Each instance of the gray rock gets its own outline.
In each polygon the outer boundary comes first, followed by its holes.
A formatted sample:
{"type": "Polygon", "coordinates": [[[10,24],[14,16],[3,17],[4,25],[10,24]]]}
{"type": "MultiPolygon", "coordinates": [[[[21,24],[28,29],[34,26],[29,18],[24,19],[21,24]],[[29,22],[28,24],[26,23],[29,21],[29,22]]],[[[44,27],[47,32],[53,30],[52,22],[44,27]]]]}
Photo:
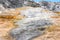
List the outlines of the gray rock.
{"type": "Polygon", "coordinates": [[[45,1],[42,1],[39,3],[41,7],[48,8],[50,7],[49,4],[50,6],[49,2],[45,1]]]}
{"type": "MultiPolygon", "coordinates": [[[[11,30],[10,35],[13,37],[11,38],[15,38],[17,40],[31,40],[36,37],[43,34],[44,33],[46,28],[48,28],[45,26],[50,26],[52,24],[49,20],[45,20],[44,19],[40,20],[33,20],[28,22],[24,22],[24,19],[22,23],[21,22],[21,21],[16,24],[19,24],[19,27],[16,28],[11,30]]],[[[26,19],[26,21],[27,21],[27,20],[26,19]]]]}
{"type": "Polygon", "coordinates": [[[24,6],[28,6],[35,7],[40,7],[40,4],[30,0],[31,1],[24,1],[24,6]]]}
{"type": "Polygon", "coordinates": [[[60,2],[52,2],[42,1],[38,4],[41,4],[39,5],[45,9],[52,10],[50,11],[56,12],[60,12],[60,2]]]}
{"type": "Polygon", "coordinates": [[[55,12],[60,12],[60,5],[58,4],[56,5],[55,5],[53,9],[55,10],[51,10],[55,12]]]}
{"type": "Polygon", "coordinates": [[[0,0],[0,4],[1,4],[6,8],[17,8],[21,7],[26,6],[38,7],[39,5],[39,4],[31,0],[0,0]],[[26,4],[26,2],[27,2],[27,3],[26,4]]]}
{"type": "Polygon", "coordinates": [[[24,1],[25,0],[0,0],[0,4],[1,4],[6,8],[13,8],[22,7],[22,5],[24,1]]]}

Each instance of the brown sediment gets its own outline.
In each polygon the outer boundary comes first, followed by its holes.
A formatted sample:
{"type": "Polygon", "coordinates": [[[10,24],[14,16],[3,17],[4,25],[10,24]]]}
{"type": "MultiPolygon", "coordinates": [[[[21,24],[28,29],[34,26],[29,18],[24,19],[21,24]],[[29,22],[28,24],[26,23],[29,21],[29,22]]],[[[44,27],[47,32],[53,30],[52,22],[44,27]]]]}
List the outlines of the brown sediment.
{"type": "MultiPolygon", "coordinates": [[[[3,12],[3,14],[0,14],[0,39],[3,40],[14,40],[8,35],[10,34],[8,34],[10,30],[16,27],[15,23],[14,25],[14,20],[16,20],[24,18],[24,16],[21,16],[19,11],[22,10],[24,10],[29,7],[23,7],[25,8],[21,7],[23,8],[17,8],[16,10],[12,11],[3,12]],[[4,14],[5,13],[7,14],[4,14]],[[12,21],[12,19],[13,19],[13,20],[12,21]]],[[[34,39],[32,40],[60,40],[60,16],[55,16],[51,17],[54,19],[55,24],[50,26],[51,27],[47,28],[46,33],[45,34],[34,39]],[[56,26],[56,24],[57,24],[57,25],[56,26]]],[[[59,12],[55,13],[59,15],[60,13],[59,12]]],[[[47,9],[46,12],[48,12],[47,9]]]]}
{"type": "Polygon", "coordinates": [[[6,12],[2,12],[0,15],[0,40],[12,40],[12,39],[9,35],[9,31],[17,26],[15,24],[14,21],[15,20],[22,19],[24,17],[20,15],[18,11],[14,10],[10,11],[9,10],[6,12]]]}
{"type": "MultiPolygon", "coordinates": [[[[60,16],[54,16],[52,17],[54,20],[55,24],[52,25],[48,28],[47,29],[45,34],[34,39],[32,40],[60,40],[60,16]]],[[[56,13],[56,14],[60,14],[60,13],[56,13]]]]}

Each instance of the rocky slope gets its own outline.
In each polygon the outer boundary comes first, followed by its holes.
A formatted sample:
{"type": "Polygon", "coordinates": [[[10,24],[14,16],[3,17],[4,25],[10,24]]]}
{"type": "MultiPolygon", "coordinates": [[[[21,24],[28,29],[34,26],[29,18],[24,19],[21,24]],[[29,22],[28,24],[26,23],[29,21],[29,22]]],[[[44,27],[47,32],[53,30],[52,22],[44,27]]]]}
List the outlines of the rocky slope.
{"type": "MultiPolygon", "coordinates": [[[[60,16],[59,15],[60,13],[58,12],[58,13],[54,13],[54,12],[45,9],[37,7],[37,8],[33,8],[33,7],[22,7],[22,8],[17,8],[13,10],[13,9],[5,9],[6,11],[1,11],[0,15],[2,16],[0,18],[1,19],[1,22],[0,23],[2,24],[0,25],[1,27],[0,27],[1,35],[0,35],[0,38],[1,40],[14,40],[15,39],[15,40],[21,40],[22,38],[23,40],[29,40],[29,39],[40,40],[40,38],[43,38],[41,40],[43,40],[46,36],[44,36],[44,35],[54,34],[55,31],[58,30],[57,32],[60,30],[60,29],[58,29],[59,28],[58,26],[59,26],[59,24],[60,22],[59,22],[60,20],[59,18],[60,18],[60,16]],[[36,38],[36,36],[41,35],[40,37],[36,38]],[[21,31],[23,34],[20,35],[21,31]],[[18,33],[20,35],[18,38],[18,33]],[[52,31],[53,33],[50,33],[52,31]],[[44,35],[41,35],[41,34],[44,34],[44,35]],[[32,25],[33,23],[34,25],[32,25]],[[58,28],[56,29],[56,27],[58,28]],[[35,32],[34,34],[33,32],[35,32]],[[12,36],[12,34],[14,35],[12,36]],[[29,36],[28,38],[27,36],[29,36]],[[57,25],[57,26],[54,26],[57,25]],[[36,38],[36,39],[33,38],[36,38]],[[35,23],[37,23],[35,24],[35,23]],[[53,25],[53,24],[55,24],[53,25]],[[4,26],[4,25],[6,25],[4,26]],[[29,26],[29,25],[31,25],[29,26]],[[16,28],[16,27],[18,27],[16,28]],[[24,30],[26,30],[24,31],[24,30]],[[30,31],[32,31],[30,32],[30,31]],[[47,32],[47,31],[49,31],[47,32]],[[35,34],[35,33],[37,33],[35,34]],[[37,35],[37,34],[39,34],[37,35]],[[23,36],[23,35],[25,35],[23,36]],[[24,36],[26,36],[24,37],[24,36]],[[20,37],[22,37],[20,38],[20,37]],[[12,39],[12,38],[14,38],[12,39]],[[9,15],[10,15],[10,16],[9,15]],[[23,19],[22,19],[23,18],[23,19]],[[21,19],[22,19],[22,20],[21,19]],[[17,21],[18,20],[18,21],[17,21]],[[2,26],[3,26],[3,27],[2,26]],[[28,27],[27,26],[28,26],[28,27]],[[55,30],[56,29],[56,30],[55,30]],[[19,31],[20,30],[20,31],[19,31]],[[32,34],[31,33],[32,33],[32,34]],[[46,34],[45,34],[46,33],[46,34]],[[49,34],[48,33],[49,33],[49,34]],[[30,36],[29,36],[30,35],[30,36]],[[15,38],[16,38],[16,39],[15,38]],[[23,39],[24,38],[24,39],[23,39]]],[[[54,35],[51,35],[54,36],[54,35]]],[[[55,34],[55,35],[57,35],[55,34]]],[[[46,38],[48,40],[48,39],[46,38]]],[[[57,33],[58,34],[58,33],[57,33]]],[[[57,37],[57,36],[56,36],[57,37]]],[[[58,39],[57,40],[58,40],[58,39]]]]}
{"type": "Polygon", "coordinates": [[[60,6],[59,7],[60,4],[59,3],[45,2],[45,1],[38,3],[30,1],[20,0],[15,1],[17,0],[0,0],[0,6],[1,4],[0,9],[0,40],[59,40],[60,38],[60,8],[59,10],[60,6]],[[21,4],[25,2],[24,1],[29,3],[26,4],[22,4],[26,7],[21,7],[20,4],[21,2],[21,4]],[[32,7],[28,7],[28,6],[32,6],[32,7]],[[33,3],[33,6],[32,5],[33,3]],[[50,5],[52,6],[49,6],[50,5]]]}
{"type": "Polygon", "coordinates": [[[8,8],[17,8],[25,6],[38,7],[42,7],[42,8],[50,10],[56,12],[60,12],[60,2],[52,2],[42,1],[38,3],[35,2],[30,0],[0,0],[0,5],[3,5],[3,7],[8,8]]]}

